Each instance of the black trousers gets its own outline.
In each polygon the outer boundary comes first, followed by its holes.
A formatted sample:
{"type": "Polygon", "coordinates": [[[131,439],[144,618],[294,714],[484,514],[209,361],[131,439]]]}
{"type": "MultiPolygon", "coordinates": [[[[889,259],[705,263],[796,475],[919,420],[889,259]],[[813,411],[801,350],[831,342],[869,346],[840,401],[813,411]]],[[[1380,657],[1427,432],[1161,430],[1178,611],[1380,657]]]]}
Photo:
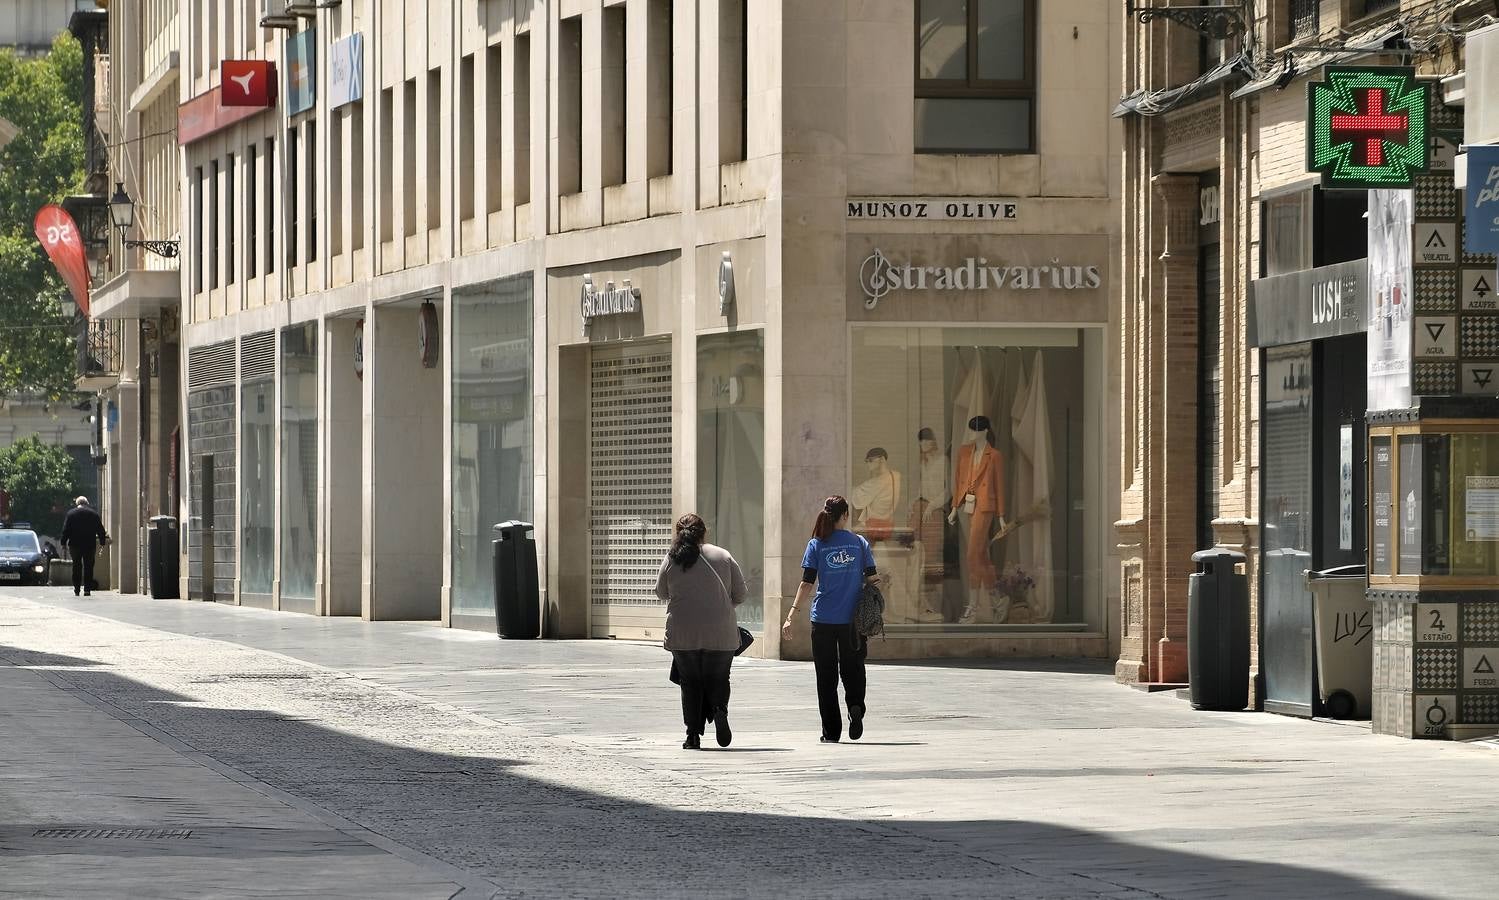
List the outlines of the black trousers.
{"type": "Polygon", "coordinates": [[[94,571],[97,553],[97,546],[71,548],[72,558],[72,578],[75,592],[81,589],[91,591],[95,584],[94,571]]]}
{"type": "Polygon", "coordinates": [[[703,735],[709,710],[715,715],[721,710],[726,710],[730,694],[730,673],[733,657],[733,651],[694,650],[690,651],[672,651],[679,678],[683,718],[687,734],[703,735]]]}
{"type": "Polygon", "coordinates": [[[823,736],[832,739],[840,739],[842,731],[842,717],[837,692],[840,676],[844,689],[846,702],[851,711],[856,708],[862,712],[865,706],[867,641],[856,632],[852,624],[830,624],[813,622],[811,639],[823,736]]]}

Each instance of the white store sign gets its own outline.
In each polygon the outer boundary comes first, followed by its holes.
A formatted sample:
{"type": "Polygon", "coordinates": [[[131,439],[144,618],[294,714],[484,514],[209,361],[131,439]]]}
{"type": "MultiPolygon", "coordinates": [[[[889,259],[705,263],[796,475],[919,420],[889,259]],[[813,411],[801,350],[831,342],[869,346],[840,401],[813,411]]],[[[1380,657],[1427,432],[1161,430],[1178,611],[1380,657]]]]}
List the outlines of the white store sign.
{"type": "Polygon", "coordinates": [[[336,108],[361,100],[363,96],[363,45],[362,34],[355,33],[332,43],[328,51],[329,69],[329,89],[330,107],[336,108]]]}
{"type": "Polygon", "coordinates": [[[860,265],[859,282],[865,296],[865,308],[875,309],[883,298],[894,291],[963,291],[1098,290],[1102,285],[1101,271],[1098,265],[1062,265],[1058,259],[1046,266],[1015,266],[991,262],[987,257],[968,257],[954,266],[915,265],[909,262],[893,262],[877,248],[860,265]]]}
{"type": "Polygon", "coordinates": [[[862,197],[846,199],[846,218],[853,220],[878,221],[955,221],[1018,222],[1019,203],[1015,199],[986,197],[862,197]]]}

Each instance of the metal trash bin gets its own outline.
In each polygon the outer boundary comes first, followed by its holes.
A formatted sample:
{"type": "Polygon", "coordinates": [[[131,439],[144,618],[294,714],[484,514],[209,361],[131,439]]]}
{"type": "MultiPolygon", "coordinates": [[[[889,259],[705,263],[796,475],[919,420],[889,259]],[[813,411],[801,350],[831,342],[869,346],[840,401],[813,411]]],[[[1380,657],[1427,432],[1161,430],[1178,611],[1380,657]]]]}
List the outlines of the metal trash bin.
{"type": "Polygon", "coordinates": [[[177,599],[179,595],[179,563],[177,519],[173,516],[159,515],[150,518],[148,528],[148,561],[147,572],[150,595],[156,599],[177,599]]]}
{"type": "Polygon", "coordinates": [[[540,609],[536,546],[531,533],[534,527],[531,523],[513,520],[494,525],[498,537],[494,542],[494,578],[497,628],[499,636],[506,639],[534,639],[540,636],[540,609]]]}
{"type": "Polygon", "coordinates": [[[1372,610],[1365,598],[1366,574],[1364,565],[1351,565],[1305,573],[1307,588],[1313,599],[1314,644],[1317,669],[1317,691],[1327,716],[1337,719],[1369,719],[1371,714],[1372,674],[1372,610]]]}
{"type": "Polygon", "coordinates": [[[1191,556],[1199,571],[1189,576],[1188,621],[1188,652],[1189,692],[1192,708],[1223,711],[1240,711],[1249,704],[1249,610],[1247,578],[1239,569],[1245,561],[1245,555],[1221,546],[1195,553],[1191,556]]]}

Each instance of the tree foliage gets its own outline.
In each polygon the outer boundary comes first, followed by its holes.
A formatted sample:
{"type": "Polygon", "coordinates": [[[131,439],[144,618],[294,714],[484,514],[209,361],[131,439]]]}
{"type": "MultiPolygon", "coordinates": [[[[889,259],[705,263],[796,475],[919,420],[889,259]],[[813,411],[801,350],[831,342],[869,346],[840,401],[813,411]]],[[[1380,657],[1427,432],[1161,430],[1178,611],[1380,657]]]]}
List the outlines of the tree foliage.
{"type": "Polygon", "coordinates": [[[8,50],[0,50],[0,115],[19,128],[19,134],[0,151],[0,397],[24,394],[60,399],[73,393],[75,374],[75,306],[32,231],[35,214],[45,204],[58,201],[81,186],[84,175],[84,143],[82,127],[83,59],[81,46],[71,34],[63,33],[55,40],[50,53],[40,58],[23,58],[8,50]]]}
{"type": "Polygon", "coordinates": [[[29,522],[42,533],[55,533],[68,506],[77,478],[74,460],[65,448],[45,444],[34,434],[0,451],[0,485],[9,493],[12,522],[29,522]]]}

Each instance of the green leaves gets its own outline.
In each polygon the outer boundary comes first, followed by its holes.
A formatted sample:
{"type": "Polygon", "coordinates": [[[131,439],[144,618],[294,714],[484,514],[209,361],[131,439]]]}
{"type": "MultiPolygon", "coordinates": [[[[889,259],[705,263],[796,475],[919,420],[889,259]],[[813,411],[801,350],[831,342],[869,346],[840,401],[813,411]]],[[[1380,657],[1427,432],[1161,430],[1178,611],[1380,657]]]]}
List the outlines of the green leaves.
{"type": "Polygon", "coordinates": [[[31,435],[0,451],[0,486],[10,493],[11,501],[11,521],[29,522],[41,533],[55,534],[60,528],[62,518],[68,507],[77,477],[73,459],[65,448],[43,444],[37,436],[31,435]]]}
{"type": "Polygon", "coordinates": [[[56,39],[49,55],[38,59],[21,58],[9,50],[0,50],[0,115],[19,128],[19,135],[0,151],[0,396],[37,395],[54,400],[74,395],[76,374],[75,307],[32,233],[32,222],[39,208],[79,189],[83,180],[84,147],[81,106],[84,73],[82,47],[66,31],[56,39]]]}

